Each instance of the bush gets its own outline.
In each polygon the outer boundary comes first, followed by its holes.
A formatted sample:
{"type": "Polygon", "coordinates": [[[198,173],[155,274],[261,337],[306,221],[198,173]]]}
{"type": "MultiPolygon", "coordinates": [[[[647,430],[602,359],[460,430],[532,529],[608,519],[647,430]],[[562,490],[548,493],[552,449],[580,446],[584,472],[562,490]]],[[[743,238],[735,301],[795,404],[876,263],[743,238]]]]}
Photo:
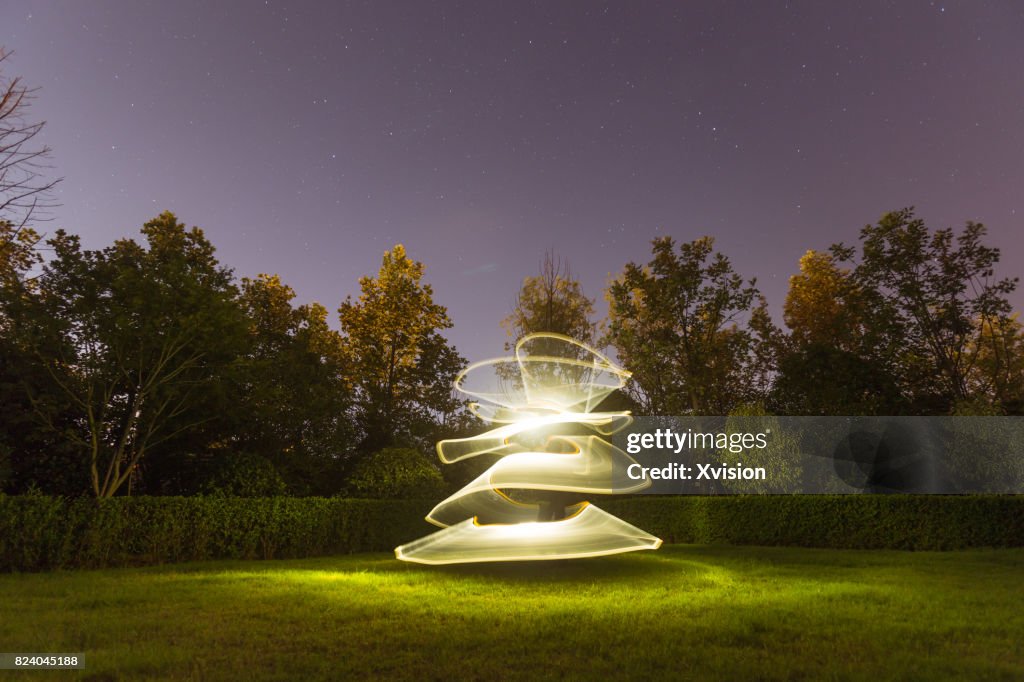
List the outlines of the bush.
{"type": "Polygon", "coordinates": [[[671,543],[799,546],[844,549],[956,550],[977,547],[1024,547],[1024,496],[998,495],[957,496],[925,495],[838,495],[774,496],[753,495],[749,496],[651,496],[612,500],[598,506],[671,543]]]}
{"type": "Polygon", "coordinates": [[[272,497],[286,494],[288,487],[272,463],[264,457],[244,453],[226,457],[219,467],[203,485],[201,493],[224,496],[249,497],[272,497]]]}
{"type": "Polygon", "coordinates": [[[88,498],[69,499],[36,495],[0,497],[0,571],[26,571],[69,568],[93,568],[200,560],[295,558],[370,551],[391,551],[395,546],[426,534],[431,528],[422,520],[430,505],[405,501],[360,500],[333,498],[123,497],[99,500],[88,498]]]}
{"type": "MultiPolygon", "coordinates": [[[[395,546],[433,532],[422,518],[434,501],[370,500],[331,498],[123,497],[101,500],[86,498],[69,499],[39,495],[0,496],[0,571],[28,571],[67,568],[92,568],[199,560],[295,558],[370,551],[391,551],[395,546]]],[[[955,496],[849,495],[845,496],[657,496],[596,500],[600,507],[670,543],[777,545],[853,549],[955,550],[976,547],[1024,547],[1024,496],[955,496]]]]}
{"type": "Polygon", "coordinates": [[[349,485],[356,496],[377,499],[432,499],[437,501],[444,496],[445,484],[443,477],[433,462],[416,450],[408,448],[385,448],[362,460],[349,480],[349,485]]]}
{"type": "Polygon", "coordinates": [[[11,461],[10,463],[11,448],[0,440],[0,492],[6,488],[8,482],[11,478],[11,461]]]}

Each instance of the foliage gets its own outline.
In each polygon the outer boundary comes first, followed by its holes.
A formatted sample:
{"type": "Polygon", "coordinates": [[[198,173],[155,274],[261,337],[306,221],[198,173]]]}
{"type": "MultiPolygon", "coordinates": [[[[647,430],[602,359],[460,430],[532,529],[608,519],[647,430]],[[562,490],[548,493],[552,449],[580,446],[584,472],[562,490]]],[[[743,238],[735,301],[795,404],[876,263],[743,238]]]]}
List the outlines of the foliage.
{"type": "Polygon", "coordinates": [[[4,490],[12,475],[11,462],[10,463],[11,449],[12,448],[0,441],[0,493],[4,490]]]}
{"type": "Polygon", "coordinates": [[[86,463],[62,433],[74,427],[75,413],[52,381],[43,358],[52,356],[54,350],[39,342],[32,343],[26,333],[28,315],[37,292],[36,282],[28,273],[42,261],[35,247],[39,237],[30,227],[16,229],[13,225],[0,221],[0,406],[0,451],[6,452],[4,468],[8,475],[0,477],[0,491],[23,492],[34,486],[54,494],[79,494],[88,488],[86,463]],[[36,416],[38,408],[45,409],[54,428],[43,428],[36,416]],[[32,392],[25,391],[31,385],[32,392]]]}
{"type": "Polygon", "coordinates": [[[893,376],[900,350],[896,336],[885,331],[888,322],[873,313],[872,297],[856,283],[849,268],[841,268],[834,254],[810,250],[800,260],[800,272],[790,278],[784,309],[784,320],[790,332],[778,356],[777,371],[770,400],[775,408],[785,414],[800,415],[894,414],[904,410],[900,389],[893,376]]]}
{"type": "Polygon", "coordinates": [[[445,482],[437,467],[421,453],[411,448],[385,448],[363,459],[348,480],[353,492],[356,497],[383,499],[435,499],[443,494],[445,489],[445,482]]]}
{"type": "Polygon", "coordinates": [[[511,350],[517,340],[533,332],[553,332],[565,335],[589,345],[595,341],[595,326],[590,319],[594,312],[593,301],[584,294],[568,263],[548,252],[542,261],[539,274],[525,278],[516,299],[512,312],[501,323],[512,341],[506,343],[506,350],[511,350]]]}
{"type": "Polygon", "coordinates": [[[861,348],[860,336],[867,330],[871,315],[864,297],[850,277],[850,270],[839,267],[834,256],[830,253],[808,250],[799,261],[800,273],[790,277],[788,294],[784,306],[784,321],[791,331],[792,340],[798,345],[805,346],[816,344],[831,346],[843,351],[856,352],[861,348]]]}
{"type": "Polygon", "coordinates": [[[226,457],[219,468],[203,482],[201,492],[206,494],[233,497],[255,498],[260,497],[272,497],[286,494],[287,487],[285,482],[269,460],[258,455],[240,454],[226,457]]]}
{"type": "MultiPolygon", "coordinates": [[[[29,417],[31,407],[22,387],[24,382],[39,373],[40,366],[14,338],[23,301],[34,285],[27,274],[43,260],[37,249],[41,237],[31,224],[45,218],[46,209],[51,206],[51,191],[59,181],[45,178],[50,148],[38,140],[45,122],[32,122],[29,111],[34,91],[24,85],[18,77],[10,78],[0,71],[0,406],[0,470],[0,489],[27,489],[37,476],[59,492],[69,492],[76,487],[67,474],[75,469],[67,463],[68,449],[61,439],[42,433],[29,417]],[[49,476],[44,472],[48,467],[39,465],[43,460],[58,463],[49,476]]],[[[11,53],[0,47],[0,69],[4,66],[11,53]]],[[[53,415],[54,422],[67,422],[67,414],[53,415]]]]}
{"type": "MultiPolygon", "coordinates": [[[[985,332],[1004,327],[1012,309],[1007,298],[1016,288],[1017,278],[996,279],[994,271],[1001,252],[982,243],[987,231],[982,224],[969,221],[958,235],[950,228],[931,231],[909,208],[885,214],[877,225],[867,225],[860,233],[860,259],[851,272],[853,282],[868,298],[872,313],[871,325],[888,348],[901,348],[897,363],[890,368],[900,383],[901,392],[916,414],[949,414],[957,402],[977,397],[979,381],[971,381],[986,351],[993,357],[1005,356],[1009,349],[1004,334],[985,332]]],[[[839,262],[854,262],[856,249],[839,244],[832,247],[832,253],[839,262]]]]}
{"type": "Polygon", "coordinates": [[[757,388],[761,383],[756,352],[768,350],[770,343],[756,344],[755,332],[743,325],[760,299],[759,333],[768,332],[772,327],[753,280],[746,282],[733,269],[728,257],[714,251],[712,238],[704,237],[677,247],[672,239],[666,236],[653,241],[653,259],[644,267],[630,262],[608,288],[609,315],[607,341],[615,348],[619,359],[633,374],[637,398],[645,414],[725,414],[736,405],[758,399],[757,388]]]}
{"type": "MultiPolygon", "coordinates": [[[[967,372],[968,393],[975,397],[967,402],[975,406],[970,412],[985,414],[1024,414],[1024,327],[1019,320],[1019,315],[1015,313],[995,319],[977,321],[977,335],[966,351],[975,357],[974,366],[967,372]]],[[[954,414],[966,414],[963,407],[964,401],[960,401],[954,407],[954,414]]]]}
{"type": "Polygon", "coordinates": [[[273,461],[294,493],[331,495],[338,491],[340,483],[334,475],[349,452],[354,430],[350,416],[352,395],[340,334],[327,325],[327,309],[316,302],[293,307],[295,292],[275,275],[261,275],[255,279],[243,278],[240,299],[248,321],[248,349],[236,368],[235,374],[244,388],[235,411],[238,428],[238,447],[273,461]]]}
{"type": "Polygon", "coordinates": [[[31,285],[26,279],[26,275],[32,268],[40,263],[42,259],[36,247],[41,239],[40,235],[30,227],[17,227],[9,221],[0,220],[0,286],[12,292],[31,285]]]}
{"type": "Polygon", "coordinates": [[[453,396],[452,385],[456,375],[466,365],[465,361],[440,333],[453,326],[445,308],[434,302],[432,287],[422,282],[424,266],[408,257],[400,244],[385,254],[377,277],[360,278],[361,293],[357,301],[349,297],[339,307],[343,351],[352,371],[350,380],[355,389],[356,417],[362,432],[360,450],[365,454],[393,445],[412,444],[430,448],[439,428],[458,417],[462,403],[453,396]]]}
{"type": "Polygon", "coordinates": [[[244,329],[229,271],[216,262],[213,248],[198,228],[187,229],[168,212],[143,226],[148,249],[127,238],[99,251],[82,251],[78,238],[60,231],[48,242],[55,252],[29,291],[22,292],[15,343],[39,360],[47,379],[29,387],[34,414],[49,432],[68,439],[88,466],[91,490],[97,497],[110,497],[135,476],[147,453],[187,431],[198,433],[198,426],[216,414],[216,392],[201,389],[215,387],[218,369],[230,362],[237,353],[244,329]],[[68,419],[63,406],[69,406],[73,416],[68,419]]]}
{"type": "MultiPolygon", "coordinates": [[[[334,498],[237,498],[216,496],[170,497],[61,498],[38,495],[0,496],[0,571],[32,571],[65,568],[88,568],[215,559],[302,557],[364,551],[385,551],[424,534],[423,517],[432,502],[410,500],[365,500],[334,498]]],[[[672,543],[776,545],[857,549],[951,550],[975,547],[1024,547],[1024,498],[1019,496],[857,495],[784,496],[743,495],[739,496],[651,496],[601,501],[601,508],[672,543]]]]}
{"type": "Polygon", "coordinates": [[[422,534],[423,516],[427,510],[422,503],[390,500],[386,502],[335,498],[249,498],[214,496],[172,497],[118,497],[103,499],[0,495],[0,571],[31,571],[66,568],[89,568],[215,559],[290,558],[367,551],[387,551],[422,534]]]}
{"type": "MultiPolygon", "coordinates": [[[[424,279],[424,265],[409,258],[401,244],[385,254],[378,275],[360,279],[361,293],[340,305],[341,332],[329,328],[326,308],[316,303],[295,305],[295,292],[273,274],[235,281],[199,228],[188,229],[166,212],[143,227],[144,242],[124,238],[101,250],[83,250],[77,237],[59,230],[47,243],[51,254],[44,263],[33,228],[0,220],[0,459],[0,489],[17,494],[33,489],[61,495],[184,494],[220,489],[225,493],[268,494],[286,490],[293,495],[333,495],[345,489],[383,490],[360,461],[383,449],[409,446],[425,453],[438,440],[482,430],[452,390],[452,381],[466,363],[442,334],[453,324],[424,279]],[[232,469],[246,462],[261,474],[258,481],[232,469]]],[[[788,334],[777,328],[754,282],[743,280],[709,237],[678,245],[668,238],[654,240],[649,264],[628,264],[605,293],[610,307],[605,339],[634,378],[629,394],[611,396],[602,409],[628,409],[640,414],[745,414],[750,405],[777,414],[907,414],[1004,415],[1024,412],[1024,328],[1007,303],[1017,280],[995,278],[1000,252],[984,244],[985,227],[970,222],[962,232],[929,229],[906,208],[862,229],[859,248],[836,244],[827,252],[807,251],[792,279],[783,310],[788,334]]],[[[533,331],[553,331],[593,342],[592,307],[566,263],[547,253],[538,274],[526,278],[504,326],[512,339],[533,331]]],[[[998,463],[976,460],[977,425],[961,431],[955,474],[980,479],[998,463]]],[[[448,487],[470,480],[485,462],[472,461],[443,468],[448,487]]],[[[428,474],[416,494],[433,495],[438,479],[428,474]]]]}
{"type": "Polygon", "coordinates": [[[1024,438],[1019,430],[1001,428],[1004,418],[999,415],[996,407],[984,400],[959,402],[955,408],[954,416],[947,420],[949,434],[943,444],[945,449],[944,456],[945,470],[940,474],[972,490],[987,492],[993,487],[1005,490],[1024,488],[1024,438]]]}
{"type": "Polygon", "coordinates": [[[770,480],[743,480],[727,481],[722,484],[728,492],[752,494],[781,493],[798,489],[802,473],[799,437],[791,431],[781,428],[778,418],[768,413],[762,404],[755,403],[737,406],[726,419],[725,429],[727,433],[767,433],[767,445],[763,448],[752,447],[737,453],[729,453],[730,461],[741,462],[746,467],[762,467],[771,472],[770,480]]]}
{"type": "Polygon", "coordinates": [[[777,372],[770,401],[774,408],[788,414],[951,414],[962,404],[988,403],[998,411],[1013,412],[1020,409],[1024,374],[1024,335],[1011,312],[1007,296],[1016,289],[1017,279],[994,277],[1000,250],[984,245],[985,226],[970,221],[959,235],[951,229],[930,230],[909,208],[885,214],[877,224],[864,227],[860,234],[860,249],[836,243],[827,253],[809,251],[800,261],[800,274],[792,276],[783,314],[791,332],[778,358],[777,372]]]}
{"type": "Polygon", "coordinates": [[[0,220],[0,404],[3,408],[0,412],[0,492],[23,493],[31,489],[40,489],[52,494],[80,494],[88,489],[88,468],[63,433],[74,427],[75,414],[47,371],[44,357],[52,357],[55,351],[36,339],[34,344],[27,333],[29,314],[38,292],[37,282],[30,272],[43,262],[37,246],[41,236],[28,226],[18,227],[7,221],[0,220]],[[48,412],[48,422],[58,428],[46,428],[38,422],[37,413],[41,406],[48,412]]]}
{"type": "Polygon", "coordinates": [[[958,550],[974,547],[1024,547],[1024,497],[1001,495],[946,496],[936,495],[859,495],[747,496],[648,496],[602,503],[603,509],[671,543],[755,545],[775,545],[845,549],[958,550]]]}

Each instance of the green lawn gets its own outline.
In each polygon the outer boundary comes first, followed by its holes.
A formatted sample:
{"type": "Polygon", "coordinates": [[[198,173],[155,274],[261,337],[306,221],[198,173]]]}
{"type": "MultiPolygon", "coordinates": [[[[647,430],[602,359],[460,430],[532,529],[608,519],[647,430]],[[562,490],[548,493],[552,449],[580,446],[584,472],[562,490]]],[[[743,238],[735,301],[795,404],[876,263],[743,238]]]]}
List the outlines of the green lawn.
{"type": "Polygon", "coordinates": [[[571,562],[430,567],[405,564],[380,554],[289,561],[200,563],[146,568],[0,576],[0,652],[85,652],[86,671],[5,673],[15,679],[154,679],[305,680],[377,677],[404,679],[678,678],[713,679],[1023,679],[1024,667],[1024,549],[935,553],[686,546],[667,546],[658,551],[571,562]]]}

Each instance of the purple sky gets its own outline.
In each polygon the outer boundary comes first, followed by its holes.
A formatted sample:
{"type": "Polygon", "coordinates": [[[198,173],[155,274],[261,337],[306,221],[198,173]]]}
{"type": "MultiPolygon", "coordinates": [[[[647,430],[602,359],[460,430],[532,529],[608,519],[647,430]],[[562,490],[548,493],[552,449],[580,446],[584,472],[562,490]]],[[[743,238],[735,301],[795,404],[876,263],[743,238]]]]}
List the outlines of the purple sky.
{"type": "Polygon", "coordinates": [[[383,252],[398,241],[427,266],[427,278],[456,323],[449,336],[470,360],[499,355],[504,337],[498,322],[507,313],[522,277],[535,273],[546,248],[566,256],[603,317],[602,287],[629,260],[647,262],[650,238],[667,233],[683,241],[710,233],[744,276],[755,276],[777,312],[801,253],[840,240],[855,241],[858,229],[887,211],[914,204],[932,228],[982,220],[1003,252],[1002,275],[1024,275],[1024,5],[1018,2],[774,3],[537,2],[391,3],[30,2],[5,0],[0,7],[3,46],[15,51],[6,71],[41,89],[32,114],[48,121],[45,135],[63,182],[54,221],[96,248],[128,235],[165,208],[204,230],[239,276],[274,271],[298,291],[300,301],[318,300],[334,310],[363,274],[376,273],[383,252]]]}

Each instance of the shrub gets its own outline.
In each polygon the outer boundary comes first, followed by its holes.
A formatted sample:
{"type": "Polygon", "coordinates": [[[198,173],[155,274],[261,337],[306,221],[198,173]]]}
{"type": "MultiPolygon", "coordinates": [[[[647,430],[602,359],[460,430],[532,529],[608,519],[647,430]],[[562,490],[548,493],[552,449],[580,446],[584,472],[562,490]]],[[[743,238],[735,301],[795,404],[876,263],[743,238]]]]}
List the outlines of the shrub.
{"type": "Polygon", "coordinates": [[[92,568],[199,560],[295,558],[370,551],[390,551],[397,545],[424,535],[430,528],[422,519],[430,505],[406,501],[385,501],[332,498],[235,498],[218,496],[176,497],[118,497],[99,500],[88,498],[70,499],[37,495],[0,496],[0,571],[26,571],[69,568],[92,568]]]}
{"type": "Polygon", "coordinates": [[[445,482],[437,467],[426,457],[416,450],[408,448],[385,448],[362,460],[349,480],[349,485],[356,496],[379,499],[437,499],[444,496],[445,482]]]}
{"type": "Polygon", "coordinates": [[[0,492],[6,488],[7,484],[11,477],[11,461],[10,463],[11,448],[0,440],[0,492]]]}
{"type": "Polygon", "coordinates": [[[784,496],[751,495],[747,496],[640,496],[629,499],[611,500],[598,506],[669,542],[679,543],[794,546],[853,549],[954,550],[975,547],[1024,547],[1024,496],[1000,495],[957,496],[927,495],[826,495],[784,496]]]}
{"type": "MultiPolygon", "coordinates": [[[[0,571],[28,571],[67,568],[92,568],[198,560],[295,558],[370,551],[387,551],[432,531],[422,518],[434,501],[340,499],[336,498],[122,497],[101,500],[34,495],[0,496],[0,571]]],[[[602,508],[670,543],[773,545],[852,549],[954,550],[976,547],[1024,547],[1024,496],[848,495],[844,496],[653,496],[597,500],[602,508]]]]}
{"type": "Polygon", "coordinates": [[[287,494],[287,487],[284,481],[272,463],[264,457],[245,453],[227,456],[221,465],[203,485],[201,492],[213,495],[244,497],[270,497],[287,494]]]}

